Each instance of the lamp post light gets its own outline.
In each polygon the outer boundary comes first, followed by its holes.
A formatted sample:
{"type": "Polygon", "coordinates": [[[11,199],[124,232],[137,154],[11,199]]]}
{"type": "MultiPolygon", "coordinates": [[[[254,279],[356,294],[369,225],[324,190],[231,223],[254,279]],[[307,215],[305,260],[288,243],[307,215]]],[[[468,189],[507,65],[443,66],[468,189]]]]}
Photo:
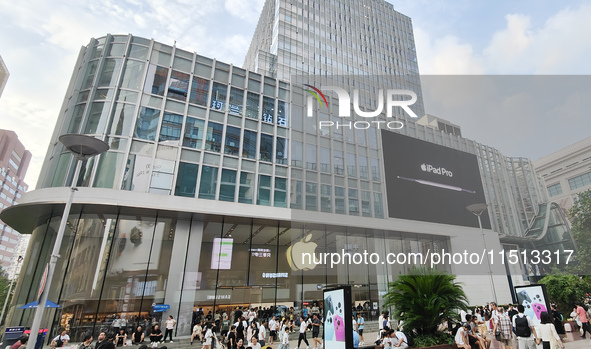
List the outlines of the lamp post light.
{"type": "Polygon", "coordinates": [[[6,297],[4,303],[1,314],[0,315],[0,323],[3,324],[4,322],[4,316],[8,300],[10,297],[14,281],[18,276],[18,274],[16,274],[16,269],[17,271],[18,267],[23,260],[23,257],[19,255],[17,259],[17,262],[14,268],[14,274],[11,280],[9,285],[9,289],[6,297]]]}
{"type": "Polygon", "coordinates": [[[39,301],[31,327],[31,331],[30,340],[28,341],[27,348],[34,349],[36,344],[40,326],[43,317],[51,283],[59,255],[60,250],[73,199],[80,170],[82,161],[102,153],[108,150],[109,146],[103,141],[90,136],[78,134],[66,134],[59,137],[59,141],[76,157],[77,161],[68,199],[65,206],[50,259],[45,285],[41,294],[39,301]]]}
{"type": "MultiPolygon", "coordinates": [[[[481,217],[482,213],[487,209],[488,205],[485,203],[475,203],[477,204],[472,204],[466,207],[466,209],[475,215],[478,219],[479,226],[484,244],[484,248],[486,252],[487,252],[486,241],[484,231],[482,226],[481,217]]],[[[489,254],[485,253],[487,260],[488,271],[490,279],[491,286],[495,303],[497,303],[497,299],[495,285],[494,283],[492,270],[489,258],[489,254]]]]}

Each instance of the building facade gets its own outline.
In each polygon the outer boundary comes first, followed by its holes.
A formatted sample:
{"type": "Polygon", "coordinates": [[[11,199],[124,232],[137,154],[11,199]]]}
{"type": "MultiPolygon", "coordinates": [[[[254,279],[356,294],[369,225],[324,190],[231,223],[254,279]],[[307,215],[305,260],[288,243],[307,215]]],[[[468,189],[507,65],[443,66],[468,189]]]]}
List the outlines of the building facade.
{"type": "MultiPolygon", "coordinates": [[[[25,176],[31,159],[31,154],[19,140],[15,132],[8,130],[0,130],[0,209],[16,205],[24,192],[28,191],[28,186],[24,181],[25,176]]],[[[5,273],[9,278],[13,278],[18,272],[19,263],[17,261],[23,246],[25,247],[29,236],[21,236],[17,230],[15,230],[0,220],[0,265],[5,273]]]]}
{"type": "Polygon", "coordinates": [[[549,197],[555,202],[566,212],[572,207],[578,194],[584,191],[591,189],[591,136],[571,145],[539,159],[533,162],[536,172],[541,175],[544,180],[549,197]]]}
{"type": "Polygon", "coordinates": [[[1,56],[0,57],[0,97],[5,87],[10,74],[7,67],[4,62],[1,56]]]}
{"type": "MultiPolygon", "coordinates": [[[[411,113],[424,115],[410,20],[383,1],[362,1],[359,7],[345,1],[267,1],[243,68],[148,39],[127,35],[109,35],[93,40],[81,50],[35,191],[26,194],[18,206],[2,211],[2,216],[12,227],[31,234],[31,241],[8,317],[9,324],[29,324],[33,313],[16,307],[33,301],[73,180],[77,187],[49,298],[63,307],[46,313],[43,325],[68,329],[74,339],[109,326],[116,315],[126,318],[129,324],[157,322],[169,314],[178,319],[177,334],[190,334],[193,307],[202,307],[207,312],[230,311],[237,306],[274,307],[276,313],[314,303],[321,305],[322,289],[345,284],[353,285],[353,303],[362,306],[366,319],[377,319],[389,283],[418,264],[399,260],[388,262],[317,263],[303,259],[305,253],[361,256],[364,252],[381,258],[412,253],[427,257],[423,263],[433,263],[432,253],[480,251],[520,245],[532,223],[540,218],[539,209],[547,200],[528,159],[507,158],[493,148],[414,120],[411,113]],[[87,134],[107,141],[111,150],[83,163],[79,178],[73,178],[76,161],[57,140],[64,133],[87,134]],[[395,99],[389,111],[382,108],[380,94],[395,98],[387,89],[396,89],[407,98],[395,99]],[[487,202],[481,223],[465,206],[487,202]],[[380,109],[371,124],[359,115],[380,109]],[[166,313],[154,312],[153,304],[170,305],[166,313]],[[340,99],[347,93],[354,96],[353,108],[340,99]]],[[[473,304],[483,304],[488,301],[511,302],[510,284],[524,283],[528,276],[522,263],[510,270],[500,263],[468,265],[447,260],[432,267],[457,274],[473,304]]],[[[567,235],[551,241],[560,248],[569,248],[567,235]]]]}

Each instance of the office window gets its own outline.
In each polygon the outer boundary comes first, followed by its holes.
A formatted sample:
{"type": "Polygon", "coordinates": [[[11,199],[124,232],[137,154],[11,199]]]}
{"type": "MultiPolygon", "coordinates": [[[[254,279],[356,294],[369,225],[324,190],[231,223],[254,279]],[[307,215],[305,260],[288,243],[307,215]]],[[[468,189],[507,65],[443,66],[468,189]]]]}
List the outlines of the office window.
{"type": "Polygon", "coordinates": [[[292,144],[291,157],[291,162],[292,166],[298,167],[302,167],[303,163],[303,145],[301,142],[297,141],[292,141],[291,144],[292,144]]]}
{"type": "Polygon", "coordinates": [[[330,173],[331,171],[330,150],[329,148],[324,147],[320,147],[320,170],[321,172],[330,173]]]}
{"type": "Polygon", "coordinates": [[[267,161],[271,162],[272,161],[273,151],[273,135],[261,134],[260,151],[260,155],[259,159],[262,161],[267,161]]]}
{"type": "Polygon", "coordinates": [[[179,165],[176,184],[175,187],[175,196],[191,197],[195,197],[198,171],[199,165],[190,163],[181,162],[179,165]]]}
{"type": "Polygon", "coordinates": [[[299,180],[292,179],[291,182],[290,190],[291,195],[290,202],[290,208],[295,209],[302,209],[302,193],[303,181],[299,180]]]}
{"type": "Polygon", "coordinates": [[[265,122],[269,123],[273,123],[274,119],[275,100],[272,98],[264,96],[263,99],[262,120],[265,122]]]}
{"type": "Polygon", "coordinates": [[[380,181],[380,172],[379,163],[378,159],[374,158],[370,158],[372,174],[372,180],[378,182],[380,181]]]}
{"type": "Polygon", "coordinates": [[[208,122],[206,137],[205,150],[208,150],[216,152],[220,152],[221,148],[222,135],[223,131],[223,125],[216,123],[212,122],[208,122]]]}
{"type": "Polygon", "coordinates": [[[191,103],[197,104],[202,106],[206,106],[207,99],[209,87],[209,82],[208,80],[196,77],[193,77],[193,80],[191,84],[191,89],[189,101],[191,103]]]}
{"type": "Polygon", "coordinates": [[[220,187],[219,200],[222,201],[234,202],[235,194],[235,190],[237,175],[237,171],[228,169],[222,169],[221,180],[220,187]]]}
{"type": "Polygon", "coordinates": [[[357,170],[355,154],[353,153],[347,153],[347,173],[349,177],[356,177],[357,175],[357,170]]]}
{"type": "Polygon", "coordinates": [[[368,157],[360,155],[358,156],[359,164],[359,175],[361,179],[369,179],[369,171],[368,167],[367,158],[368,157]]]}
{"type": "Polygon", "coordinates": [[[315,211],[317,211],[317,185],[316,183],[306,182],[306,210],[315,211]]]}
{"type": "Polygon", "coordinates": [[[190,75],[188,74],[176,71],[173,70],[171,74],[169,87],[168,88],[168,97],[171,98],[182,101],[186,100],[188,94],[189,84],[190,75]]]}
{"type": "Polygon", "coordinates": [[[243,101],[244,91],[233,87],[231,89],[229,104],[229,112],[234,114],[241,115],[242,115],[243,105],[243,101]]]}
{"type": "Polygon", "coordinates": [[[281,164],[287,164],[288,153],[287,144],[288,144],[286,139],[281,137],[277,137],[276,142],[276,157],[275,159],[276,163],[281,164]]]}
{"type": "Polygon", "coordinates": [[[321,187],[321,200],[320,204],[322,212],[326,212],[331,213],[332,211],[332,200],[331,196],[332,192],[332,187],[329,185],[322,184],[321,187]]]}
{"type": "Polygon", "coordinates": [[[148,68],[148,72],[144,87],[144,92],[158,95],[163,96],[165,91],[166,82],[168,74],[168,68],[157,66],[151,63],[148,68]]]}
{"type": "Polygon", "coordinates": [[[335,174],[339,175],[343,175],[344,173],[344,163],[343,152],[338,150],[333,150],[334,171],[335,174]]]}
{"type": "Polygon", "coordinates": [[[287,206],[287,179],[285,178],[275,178],[274,206],[277,207],[282,207],[286,208],[287,206]]]}
{"type": "Polygon", "coordinates": [[[345,199],[345,188],[341,187],[336,187],[334,188],[335,198],[335,213],[340,214],[346,214],[345,199]]]}
{"type": "Polygon", "coordinates": [[[591,184],[591,172],[590,172],[583,174],[568,180],[571,191],[591,184]]]}
{"type": "Polygon", "coordinates": [[[271,176],[263,175],[259,175],[257,205],[261,205],[270,206],[271,204],[271,176]]]}
{"type": "Polygon", "coordinates": [[[254,183],[254,179],[255,173],[241,172],[240,177],[239,195],[238,202],[243,203],[252,204],[253,200],[254,183]]]}
{"type": "Polygon", "coordinates": [[[550,197],[553,197],[562,194],[562,190],[560,182],[555,184],[547,187],[548,192],[550,197]]]}
{"type": "Polygon", "coordinates": [[[214,200],[216,195],[218,168],[207,166],[203,166],[200,183],[199,190],[199,198],[205,199],[209,199],[214,200]]]}
{"type": "Polygon", "coordinates": [[[288,120],[289,106],[283,101],[278,101],[277,123],[278,126],[282,126],[287,127],[288,125],[288,120]]]}
{"type": "Polygon", "coordinates": [[[157,127],[159,123],[160,111],[152,108],[142,107],[140,113],[138,117],[134,134],[134,137],[152,141],[156,140],[156,135],[157,127]]]}
{"type": "Polygon", "coordinates": [[[246,113],[245,115],[250,118],[257,119],[259,118],[259,104],[260,96],[257,94],[250,92],[247,93],[246,109],[246,113]]]}
{"type": "Polygon", "coordinates": [[[224,110],[225,108],[226,99],[227,93],[227,86],[219,83],[214,82],[213,85],[210,106],[210,108],[220,110],[224,110]]]}
{"type": "Polygon", "coordinates": [[[380,193],[374,193],[374,216],[377,218],[384,218],[383,206],[382,201],[382,194],[380,193]]]}
{"type": "Polygon", "coordinates": [[[308,144],[306,144],[306,168],[310,170],[316,170],[317,166],[317,162],[316,145],[308,144]]]}
{"type": "Polygon", "coordinates": [[[366,217],[370,217],[372,216],[371,211],[371,193],[368,191],[361,191],[361,205],[362,215],[366,217]]]}
{"type": "Polygon", "coordinates": [[[238,156],[239,152],[240,142],[240,129],[232,126],[227,126],[226,130],[226,134],[224,152],[225,154],[238,156]]]}
{"type": "Polygon", "coordinates": [[[358,191],[355,189],[349,189],[348,191],[349,197],[349,201],[348,199],[349,205],[349,214],[358,216],[359,214],[359,206],[358,191]]]}
{"type": "Polygon", "coordinates": [[[246,158],[254,159],[256,157],[257,133],[257,132],[246,130],[245,129],[244,134],[242,155],[245,159],[246,158]]]}
{"type": "Polygon", "coordinates": [[[175,114],[169,112],[165,112],[163,117],[159,140],[161,142],[169,140],[179,140],[181,135],[181,131],[183,116],[175,114]]]}
{"type": "Polygon", "coordinates": [[[201,149],[203,137],[205,121],[191,117],[187,117],[185,124],[185,129],[183,137],[183,146],[197,149],[201,149]]]}

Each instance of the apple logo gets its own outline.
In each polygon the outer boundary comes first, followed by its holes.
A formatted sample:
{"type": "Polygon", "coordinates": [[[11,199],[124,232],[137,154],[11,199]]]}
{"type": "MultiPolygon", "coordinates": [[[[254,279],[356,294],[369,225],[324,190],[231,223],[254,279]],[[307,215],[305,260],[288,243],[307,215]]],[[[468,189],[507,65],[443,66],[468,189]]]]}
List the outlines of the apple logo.
{"type": "Polygon", "coordinates": [[[317,266],[313,262],[315,250],[318,244],[309,241],[312,239],[312,234],[308,234],[307,236],[303,238],[298,242],[289,247],[286,252],[287,259],[291,269],[295,271],[300,270],[304,270],[304,271],[313,269],[317,266]],[[305,253],[308,254],[303,258],[305,253]]]}
{"type": "Polygon", "coordinates": [[[422,171],[427,171],[427,168],[424,162],[421,166],[422,171]]]}

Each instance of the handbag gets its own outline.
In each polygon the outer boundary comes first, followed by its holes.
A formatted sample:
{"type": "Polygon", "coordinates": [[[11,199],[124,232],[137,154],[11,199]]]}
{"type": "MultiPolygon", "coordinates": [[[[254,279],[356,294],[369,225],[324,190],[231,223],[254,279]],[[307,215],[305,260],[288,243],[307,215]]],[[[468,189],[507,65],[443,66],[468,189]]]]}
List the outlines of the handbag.
{"type": "Polygon", "coordinates": [[[502,340],[501,331],[502,330],[497,330],[495,333],[495,339],[500,342],[502,340]]]}

